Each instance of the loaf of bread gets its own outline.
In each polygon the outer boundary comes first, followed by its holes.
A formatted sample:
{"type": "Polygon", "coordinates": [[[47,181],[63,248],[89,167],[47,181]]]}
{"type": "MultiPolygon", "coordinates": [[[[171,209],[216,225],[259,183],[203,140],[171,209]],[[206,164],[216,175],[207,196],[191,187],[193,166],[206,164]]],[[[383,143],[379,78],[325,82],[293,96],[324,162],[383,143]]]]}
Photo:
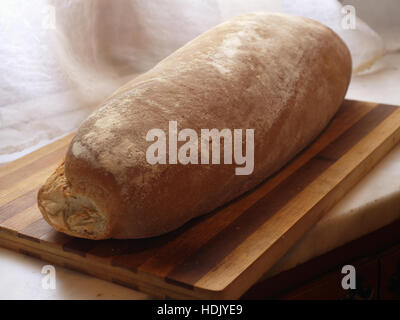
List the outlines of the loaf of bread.
{"type": "Polygon", "coordinates": [[[149,71],[139,76],[121,88],[102,104],[80,127],[70,145],[64,161],[39,190],[38,204],[45,220],[57,230],[73,236],[92,239],[149,237],[163,234],[179,227],[194,217],[208,213],[254,187],[279,169],[316,138],[327,125],[343,101],[351,75],[351,58],[347,47],[336,34],[324,25],[309,19],[281,14],[257,13],[238,17],[217,26],[193,40],[162,61],[149,71]],[[225,139],[221,139],[221,154],[213,149],[213,145],[201,135],[202,129],[224,129],[228,136],[232,132],[234,151],[249,155],[248,163],[225,160],[225,139]],[[148,157],[152,145],[163,138],[152,133],[165,132],[166,156],[162,157],[162,147],[148,157]],[[181,130],[198,133],[199,141],[185,140],[181,130]],[[183,150],[182,159],[193,161],[179,161],[173,152],[184,145],[194,147],[183,150]],[[210,151],[208,162],[206,152],[202,153],[204,147],[210,151]],[[241,140],[234,135],[236,131],[242,133],[241,140]]]}

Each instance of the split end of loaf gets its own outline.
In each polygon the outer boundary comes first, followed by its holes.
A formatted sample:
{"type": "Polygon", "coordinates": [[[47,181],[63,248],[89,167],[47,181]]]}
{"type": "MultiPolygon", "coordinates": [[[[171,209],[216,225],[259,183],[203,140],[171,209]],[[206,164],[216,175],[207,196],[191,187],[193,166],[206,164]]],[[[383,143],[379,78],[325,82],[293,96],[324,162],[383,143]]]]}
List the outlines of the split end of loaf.
{"type": "Polygon", "coordinates": [[[87,195],[90,191],[81,186],[79,189],[74,188],[65,176],[64,165],[63,161],[38,192],[38,206],[45,220],[58,231],[74,236],[91,239],[103,239],[108,237],[109,233],[107,216],[104,208],[87,195]]]}

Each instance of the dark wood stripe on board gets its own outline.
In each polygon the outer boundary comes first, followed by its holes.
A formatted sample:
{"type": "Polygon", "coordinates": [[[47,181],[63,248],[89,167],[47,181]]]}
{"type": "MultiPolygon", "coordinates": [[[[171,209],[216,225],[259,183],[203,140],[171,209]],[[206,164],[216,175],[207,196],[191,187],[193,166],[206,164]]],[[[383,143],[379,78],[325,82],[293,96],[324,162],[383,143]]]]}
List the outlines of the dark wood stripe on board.
{"type": "Polygon", "coordinates": [[[142,264],[155,254],[160,248],[168,244],[173,239],[179,236],[182,230],[176,230],[165,235],[144,239],[120,240],[111,240],[103,241],[101,244],[90,251],[90,255],[103,258],[103,259],[108,260],[111,265],[116,266],[130,270],[137,273],[137,267],[142,264]]]}
{"type": "Polygon", "coordinates": [[[125,282],[124,281],[113,278],[112,277],[111,282],[116,284],[119,285],[132,289],[138,291],[140,291],[139,286],[136,285],[131,283],[125,282]]]}
{"type": "Polygon", "coordinates": [[[37,195],[38,189],[36,188],[32,190],[29,190],[31,191],[25,193],[0,207],[0,223],[1,223],[26,209],[34,205],[37,201],[37,195]]]}
{"type": "Polygon", "coordinates": [[[56,232],[42,217],[40,214],[40,218],[27,226],[23,229],[19,231],[19,235],[22,237],[29,238],[37,238],[38,241],[40,241],[40,238],[45,234],[52,231],[56,232]]]}
{"type": "Polygon", "coordinates": [[[76,238],[72,238],[71,236],[71,240],[62,245],[62,248],[65,252],[69,252],[74,253],[83,257],[85,257],[87,252],[94,248],[94,247],[98,246],[98,241],[88,240],[90,239],[76,238]]]}
{"type": "MultiPolygon", "coordinates": [[[[57,231],[51,227],[50,228],[46,233],[43,229],[44,233],[40,236],[40,241],[47,244],[54,246],[57,246],[61,248],[63,244],[69,241],[69,240],[73,237],[57,231]]],[[[45,222],[43,218],[42,221],[44,221],[45,222]]]]}
{"type": "Polygon", "coordinates": [[[42,260],[41,256],[39,256],[41,255],[21,248],[17,250],[19,251],[18,252],[27,256],[29,256],[37,259],[42,260]]]}
{"type": "Polygon", "coordinates": [[[68,262],[64,262],[62,266],[68,269],[76,271],[86,275],[91,276],[90,272],[86,269],[84,269],[84,265],[78,266],[75,265],[68,262]]]}
{"type": "Polygon", "coordinates": [[[26,235],[22,233],[18,233],[18,237],[23,239],[38,243],[40,243],[40,239],[38,238],[33,237],[26,235]]]}
{"type": "Polygon", "coordinates": [[[257,202],[234,221],[219,233],[184,262],[172,270],[166,277],[166,281],[171,282],[171,281],[189,284],[194,284],[217,265],[241,243],[272,215],[286,204],[332,164],[349,150],[353,146],[381,123],[385,119],[396,110],[396,107],[384,105],[379,105],[362,118],[354,125],[293,174],[264,197],[257,202]]]}

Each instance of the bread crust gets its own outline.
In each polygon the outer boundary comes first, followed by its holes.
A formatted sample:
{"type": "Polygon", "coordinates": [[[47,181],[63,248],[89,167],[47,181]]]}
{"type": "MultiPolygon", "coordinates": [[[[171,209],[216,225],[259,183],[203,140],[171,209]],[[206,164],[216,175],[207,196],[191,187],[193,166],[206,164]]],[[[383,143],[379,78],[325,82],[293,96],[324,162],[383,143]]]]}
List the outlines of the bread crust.
{"type": "Polygon", "coordinates": [[[152,69],[122,87],[82,124],[69,147],[65,161],[41,188],[38,197],[39,207],[46,220],[58,230],[74,236],[95,239],[118,238],[140,238],[160,235],[177,228],[193,218],[211,211],[254,187],[284,165],[311,142],[324,129],[343,101],[351,77],[351,56],[346,46],[332,30],[310,19],[280,14],[258,13],[241,16],[224,23],[199,36],[162,61],[152,69]],[[168,133],[168,121],[177,121],[179,129],[190,128],[198,132],[202,129],[255,129],[254,172],[247,176],[235,175],[236,164],[207,165],[181,164],[149,165],[144,154],[150,143],[145,138],[148,131],[156,127],[168,133]],[[73,196],[80,198],[70,203],[73,196]]]}

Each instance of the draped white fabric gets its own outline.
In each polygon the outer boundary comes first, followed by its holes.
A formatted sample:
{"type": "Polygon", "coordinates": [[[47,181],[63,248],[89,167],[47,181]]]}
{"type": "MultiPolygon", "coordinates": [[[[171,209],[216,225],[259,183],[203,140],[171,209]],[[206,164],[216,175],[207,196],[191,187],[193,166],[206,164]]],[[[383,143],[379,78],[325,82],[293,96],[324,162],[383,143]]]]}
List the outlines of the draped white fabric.
{"type": "Polygon", "coordinates": [[[353,66],[355,71],[368,67],[388,50],[398,50],[400,46],[399,2],[395,0],[379,1],[379,7],[376,0],[350,1],[322,0],[114,0],[1,0],[0,5],[0,163],[12,160],[76,129],[80,122],[88,116],[102,100],[112,93],[116,88],[137,74],[150,68],[163,58],[199,34],[219,23],[234,16],[253,11],[278,11],[307,16],[325,23],[337,32],[349,46],[353,59],[353,66]],[[347,10],[343,9],[343,4],[353,4],[357,10],[356,29],[343,28],[343,20],[349,18],[347,10]],[[362,21],[359,16],[371,24],[372,28],[362,21]]]}

